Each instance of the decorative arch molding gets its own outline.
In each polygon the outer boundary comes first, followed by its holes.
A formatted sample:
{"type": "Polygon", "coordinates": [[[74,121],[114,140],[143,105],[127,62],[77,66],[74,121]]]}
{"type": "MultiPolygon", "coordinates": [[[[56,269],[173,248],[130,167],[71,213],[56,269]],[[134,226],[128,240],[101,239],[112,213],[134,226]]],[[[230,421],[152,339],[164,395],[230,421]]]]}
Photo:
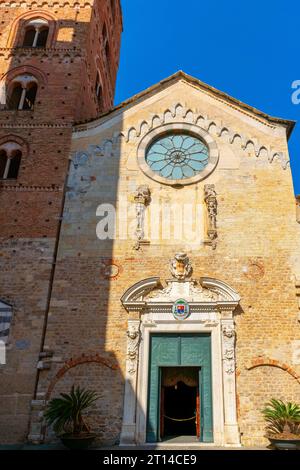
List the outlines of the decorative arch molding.
{"type": "MultiPolygon", "coordinates": [[[[58,20],[56,16],[50,12],[42,9],[38,9],[25,12],[14,19],[12,23],[9,36],[7,42],[7,48],[11,48],[15,47],[20,46],[23,36],[23,30],[26,23],[32,20],[37,18],[47,20],[49,27],[49,31],[47,41],[47,45],[50,47],[56,35],[58,20]]],[[[41,6],[45,6],[46,4],[42,2],[41,6]]],[[[1,8],[1,2],[0,5],[1,8]]]]}
{"type": "MultiPolygon", "coordinates": [[[[35,67],[27,65],[23,66],[16,67],[10,70],[0,78],[0,106],[5,106],[7,101],[7,94],[11,84],[16,79],[24,75],[32,76],[34,80],[33,81],[37,82],[37,87],[46,86],[47,82],[47,78],[45,74],[41,71],[35,67]]],[[[28,80],[28,77],[25,78],[28,80]]]]}
{"type": "MultiPolygon", "coordinates": [[[[134,284],[125,291],[121,298],[121,303],[128,312],[141,311],[146,311],[155,303],[158,309],[159,306],[165,310],[170,310],[175,299],[177,287],[184,284],[175,280],[167,281],[167,287],[163,288],[161,281],[159,277],[151,277],[140,281],[134,284]],[[171,294],[174,287],[175,294],[171,294]]],[[[223,281],[217,279],[206,277],[202,277],[199,281],[193,280],[184,282],[190,289],[186,291],[191,309],[204,310],[210,309],[225,310],[234,310],[240,302],[240,296],[235,290],[223,281]]]]}
{"type": "Polygon", "coordinates": [[[54,8],[62,8],[67,7],[71,8],[78,9],[92,8],[93,2],[82,2],[75,1],[77,2],[65,1],[55,1],[51,3],[43,1],[32,2],[30,1],[16,1],[11,0],[7,1],[0,1],[0,8],[16,7],[23,8],[41,8],[50,6],[54,8]]]}
{"type": "Polygon", "coordinates": [[[60,368],[51,381],[47,391],[45,399],[49,400],[54,388],[57,383],[70,369],[82,364],[91,363],[97,363],[105,366],[113,370],[120,370],[117,364],[113,363],[108,359],[101,356],[99,354],[89,355],[82,354],[82,355],[75,358],[71,358],[64,363],[63,367],[60,368]]]}
{"type": "MultiPolygon", "coordinates": [[[[289,158],[286,152],[279,151],[274,149],[269,145],[259,141],[259,140],[246,135],[230,127],[225,123],[220,120],[210,118],[208,115],[199,113],[187,108],[180,103],[176,103],[159,114],[153,114],[147,119],[140,120],[135,126],[131,126],[121,132],[115,132],[112,138],[103,140],[99,145],[90,145],[86,152],[92,156],[119,156],[119,146],[122,139],[126,142],[137,142],[140,138],[144,137],[147,133],[164,125],[177,122],[193,124],[198,126],[213,137],[222,138],[222,142],[237,146],[244,152],[249,151],[249,146],[257,158],[264,157],[271,163],[275,160],[279,160],[283,169],[287,168],[289,164],[289,158]]],[[[90,124],[78,125],[75,130],[76,133],[97,127],[99,124],[98,120],[90,124]]],[[[275,130],[275,126],[269,125],[268,126],[275,130]]]]}
{"type": "Polygon", "coordinates": [[[275,359],[267,358],[253,358],[251,362],[247,364],[245,368],[248,370],[251,370],[257,367],[266,366],[276,367],[281,369],[285,371],[298,381],[299,385],[300,383],[300,375],[291,367],[287,364],[275,359]]]}
{"type": "Polygon", "coordinates": [[[0,138],[0,147],[5,145],[6,143],[10,143],[12,142],[17,144],[21,147],[22,153],[23,156],[27,154],[28,154],[29,147],[28,143],[19,136],[13,134],[9,134],[0,138]]]}
{"type": "Polygon", "coordinates": [[[47,83],[47,78],[44,72],[33,66],[27,65],[22,66],[16,67],[10,70],[5,74],[1,77],[1,84],[9,82],[13,80],[17,77],[17,76],[26,74],[31,75],[38,80],[39,85],[44,85],[44,87],[47,83]]]}

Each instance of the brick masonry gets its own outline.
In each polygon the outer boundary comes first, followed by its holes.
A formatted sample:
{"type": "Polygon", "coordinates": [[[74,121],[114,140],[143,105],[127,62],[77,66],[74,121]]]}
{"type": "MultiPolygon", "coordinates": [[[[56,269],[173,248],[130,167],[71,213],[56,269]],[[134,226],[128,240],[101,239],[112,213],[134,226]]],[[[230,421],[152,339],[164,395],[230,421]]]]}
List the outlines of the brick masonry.
{"type": "Polygon", "coordinates": [[[27,438],[29,426],[30,402],[34,398],[37,371],[50,290],[56,243],[63,201],[65,181],[69,165],[72,128],[74,121],[83,121],[94,118],[112,107],[119,56],[122,21],[119,1],[106,1],[41,3],[37,2],[1,2],[0,53],[0,79],[2,92],[14,77],[24,74],[33,74],[38,82],[38,90],[33,110],[20,111],[10,110],[3,103],[0,110],[0,145],[6,142],[18,142],[22,147],[22,160],[17,180],[0,180],[0,298],[13,306],[13,318],[7,351],[7,366],[0,366],[0,442],[24,442],[27,438]],[[49,33],[45,48],[21,47],[26,23],[34,18],[42,18],[48,21],[49,33]],[[97,101],[95,90],[97,70],[100,74],[103,94],[101,105],[97,101]],[[110,56],[107,61],[102,36],[105,23],[109,40],[110,56]]]}
{"type": "MultiPolygon", "coordinates": [[[[96,389],[101,396],[88,418],[100,437],[100,443],[116,443],[119,439],[122,422],[128,315],[119,301],[128,286],[148,277],[159,276],[163,281],[170,277],[168,263],[176,251],[186,250],[194,266],[193,277],[209,276],[226,282],[240,294],[241,302],[235,316],[237,339],[236,347],[238,412],[242,443],[247,446],[266,444],[260,410],[264,402],[273,397],[299,401],[300,361],[296,350],[299,339],[299,308],[295,287],[300,278],[299,231],[290,170],[285,126],[215,93],[181,74],[97,120],[92,120],[99,114],[93,93],[97,65],[103,73],[104,111],[111,106],[117,67],[121,24],[120,14],[116,15],[117,28],[113,25],[108,2],[88,3],[79,2],[80,8],[70,5],[43,8],[52,19],[50,39],[54,41],[48,51],[14,50],[21,33],[16,25],[36,8],[14,6],[4,11],[1,65],[2,78],[19,67],[23,73],[36,69],[42,84],[34,111],[18,112],[0,110],[0,139],[11,135],[24,141],[24,151],[19,179],[13,182],[1,182],[1,271],[0,298],[13,305],[13,319],[8,349],[8,363],[1,370],[0,442],[23,442],[29,436],[33,441],[52,440],[54,435],[43,426],[42,413],[46,400],[70,389],[73,383],[96,389]],[[218,202],[216,250],[206,243],[204,213],[201,234],[193,244],[187,238],[174,241],[148,235],[148,242],[139,250],[133,249],[134,239],[100,240],[96,237],[97,207],[103,202],[116,206],[120,225],[125,225],[124,200],[132,207],[128,219],[132,227],[137,227],[132,195],[139,185],[149,185],[153,204],[161,202],[204,204],[204,184],[215,184],[218,202]],[[203,181],[180,188],[163,185],[145,175],[138,165],[136,156],[140,141],[151,127],[158,127],[167,123],[193,123],[209,132],[219,148],[219,162],[214,172],[203,181]],[[114,40],[112,69],[108,72],[102,50],[94,38],[100,34],[103,17],[114,40]],[[66,194],[53,283],[51,279],[56,237],[65,188],[66,194]],[[51,292],[46,334],[43,340],[48,297],[51,292]],[[97,152],[91,154],[89,145],[99,146],[97,152]],[[77,160],[79,151],[89,155],[77,160]],[[72,129],[74,119],[83,122],[72,129]]],[[[162,223],[146,220],[150,230],[162,223]]]]}

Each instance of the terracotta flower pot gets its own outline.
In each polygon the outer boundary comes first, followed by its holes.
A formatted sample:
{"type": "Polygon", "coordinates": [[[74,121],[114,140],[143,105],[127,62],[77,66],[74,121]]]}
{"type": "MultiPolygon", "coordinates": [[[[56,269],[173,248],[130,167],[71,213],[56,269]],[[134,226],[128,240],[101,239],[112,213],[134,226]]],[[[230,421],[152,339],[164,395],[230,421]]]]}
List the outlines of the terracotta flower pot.
{"type": "Polygon", "coordinates": [[[289,438],[285,439],[282,437],[272,437],[268,436],[268,438],[271,443],[276,449],[281,450],[300,450],[300,435],[299,438],[289,438]]]}
{"type": "Polygon", "coordinates": [[[61,440],[64,446],[72,450],[83,450],[89,448],[92,444],[97,436],[93,433],[83,433],[78,435],[70,434],[65,434],[61,436],[60,437],[61,440]]]}

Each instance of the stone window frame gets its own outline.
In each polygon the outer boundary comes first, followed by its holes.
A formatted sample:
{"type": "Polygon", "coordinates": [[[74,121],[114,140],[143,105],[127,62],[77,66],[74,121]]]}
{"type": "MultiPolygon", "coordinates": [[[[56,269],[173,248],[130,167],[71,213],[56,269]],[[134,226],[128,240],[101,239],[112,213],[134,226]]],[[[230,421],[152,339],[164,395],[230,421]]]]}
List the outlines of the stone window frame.
{"type": "Polygon", "coordinates": [[[53,47],[54,42],[57,35],[58,25],[58,21],[55,15],[50,12],[40,9],[33,11],[28,11],[21,15],[15,18],[11,26],[10,32],[7,43],[7,47],[11,48],[16,47],[31,47],[29,46],[23,46],[25,31],[26,26],[30,23],[38,20],[47,22],[49,29],[46,44],[41,48],[49,48],[53,47]]]}
{"type": "MultiPolygon", "coordinates": [[[[38,98],[40,87],[44,88],[47,86],[48,82],[47,78],[44,73],[40,70],[32,66],[24,65],[26,66],[17,67],[8,71],[2,78],[0,82],[0,110],[12,110],[9,106],[8,101],[11,91],[12,86],[17,82],[22,82],[24,87],[28,86],[28,82],[32,82],[34,81],[37,85],[37,90],[34,102],[35,104],[38,100],[38,98]]],[[[33,107],[24,111],[33,111],[33,107]]],[[[15,107],[12,111],[16,111],[15,107]]]]}
{"type": "Polygon", "coordinates": [[[1,145],[0,146],[0,161],[2,158],[6,158],[5,165],[3,165],[3,172],[1,172],[1,160],[0,163],[0,180],[10,180],[12,179],[17,180],[21,164],[22,154],[22,147],[15,142],[7,142],[1,145]],[[15,171],[16,175],[10,177],[12,168],[12,160],[17,159],[15,171]],[[2,152],[5,155],[1,155],[2,152]]]}
{"type": "Polygon", "coordinates": [[[6,96],[8,97],[7,104],[7,109],[10,110],[26,111],[34,109],[34,105],[36,101],[39,86],[37,78],[32,74],[22,73],[24,74],[18,75],[7,83],[7,89],[6,96]],[[11,107],[10,103],[9,103],[14,92],[18,88],[22,88],[17,106],[18,107],[11,107]],[[29,98],[29,92],[34,86],[36,89],[35,94],[33,98],[29,98]],[[30,103],[28,108],[25,107],[26,99],[30,103]]]}
{"type": "MultiPolygon", "coordinates": [[[[15,181],[20,178],[20,171],[22,167],[22,163],[27,156],[29,152],[29,147],[27,143],[23,139],[18,136],[11,134],[12,135],[7,135],[1,138],[0,139],[0,150],[4,150],[7,154],[8,158],[14,158],[14,151],[21,151],[21,157],[18,169],[17,178],[6,178],[0,177],[1,183],[15,181]]],[[[6,168],[6,172],[10,171],[6,168]]]]}
{"type": "Polygon", "coordinates": [[[167,123],[156,128],[147,133],[141,140],[137,149],[137,158],[138,164],[144,174],[153,180],[166,185],[178,187],[179,186],[184,186],[196,183],[208,177],[215,169],[219,160],[219,153],[216,141],[211,136],[207,131],[197,125],[188,123],[178,122],[173,123],[167,123]],[[151,169],[146,160],[147,148],[158,138],[168,134],[171,131],[184,131],[204,141],[209,150],[209,161],[205,168],[199,173],[189,178],[173,180],[160,176],[151,169]]]}
{"type": "Polygon", "coordinates": [[[22,47],[42,48],[46,48],[48,40],[50,30],[49,21],[43,18],[34,18],[26,22],[23,28],[22,41],[22,47]],[[24,44],[27,32],[30,30],[28,29],[34,29],[35,33],[32,45],[26,45],[24,44]],[[47,29],[47,34],[46,38],[45,43],[41,45],[37,45],[40,35],[40,34],[43,30],[47,29]]]}

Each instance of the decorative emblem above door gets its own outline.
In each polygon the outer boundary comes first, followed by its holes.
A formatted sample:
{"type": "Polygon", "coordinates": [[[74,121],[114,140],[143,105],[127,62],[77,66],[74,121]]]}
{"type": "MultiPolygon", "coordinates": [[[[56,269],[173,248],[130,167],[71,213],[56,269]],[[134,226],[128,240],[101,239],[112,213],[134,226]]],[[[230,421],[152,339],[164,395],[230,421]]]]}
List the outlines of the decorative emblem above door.
{"type": "Polygon", "coordinates": [[[183,320],[187,318],[189,315],[190,311],[188,302],[187,302],[183,299],[179,299],[175,301],[173,305],[172,312],[174,317],[179,320],[183,320]]]}

